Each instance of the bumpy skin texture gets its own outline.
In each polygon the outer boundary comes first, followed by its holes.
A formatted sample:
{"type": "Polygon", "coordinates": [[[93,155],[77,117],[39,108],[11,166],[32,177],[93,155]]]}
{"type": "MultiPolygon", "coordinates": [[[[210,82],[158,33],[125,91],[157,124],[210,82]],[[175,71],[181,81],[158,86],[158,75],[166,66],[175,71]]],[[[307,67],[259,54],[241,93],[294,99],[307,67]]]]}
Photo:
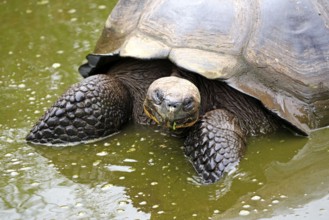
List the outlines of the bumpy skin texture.
{"type": "Polygon", "coordinates": [[[112,133],[117,132],[128,119],[131,113],[130,95],[121,82],[106,75],[101,75],[92,76],[86,79],[82,82],[72,86],[67,92],[63,94],[38,122],[27,137],[27,141],[38,143],[60,144],[69,143],[76,143],[107,136],[112,133]]]}
{"type": "Polygon", "coordinates": [[[130,59],[124,59],[112,65],[105,74],[90,76],[80,83],[74,85],[64,94],[58,100],[37,123],[26,138],[28,142],[43,144],[75,144],[107,136],[118,131],[130,120],[140,124],[150,125],[155,123],[143,113],[143,104],[147,90],[152,82],[159,78],[172,75],[186,79],[193,83],[199,90],[201,96],[200,119],[195,125],[190,128],[179,129],[173,132],[186,138],[185,145],[185,152],[191,161],[194,167],[206,183],[216,182],[238,162],[245,148],[247,136],[269,133],[275,131],[279,126],[278,119],[272,114],[257,100],[233,89],[224,82],[210,80],[191,72],[175,68],[170,62],[162,60],[145,61],[130,59]]]}
{"type": "Polygon", "coordinates": [[[185,152],[195,169],[202,178],[205,183],[212,183],[217,181],[225,174],[223,173],[229,171],[236,166],[246,147],[246,137],[243,131],[241,129],[237,117],[228,111],[223,109],[218,109],[207,112],[192,129],[185,141],[185,152]]]}

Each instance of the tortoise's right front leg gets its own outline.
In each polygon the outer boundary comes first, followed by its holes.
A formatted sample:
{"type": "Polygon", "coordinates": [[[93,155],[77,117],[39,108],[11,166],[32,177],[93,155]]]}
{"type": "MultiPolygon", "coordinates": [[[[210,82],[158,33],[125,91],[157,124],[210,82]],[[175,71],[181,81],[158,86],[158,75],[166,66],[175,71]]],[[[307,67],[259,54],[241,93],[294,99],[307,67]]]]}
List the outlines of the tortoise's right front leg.
{"type": "Polygon", "coordinates": [[[86,78],[80,83],[74,85],[55,102],[55,103],[36,124],[31,130],[25,139],[29,142],[40,144],[72,144],[79,143],[94,139],[105,137],[120,130],[123,124],[127,122],[130,118],[132,109],[130,95],[124,85],[116,79],[107,75],[100,74],[86,78]]]}

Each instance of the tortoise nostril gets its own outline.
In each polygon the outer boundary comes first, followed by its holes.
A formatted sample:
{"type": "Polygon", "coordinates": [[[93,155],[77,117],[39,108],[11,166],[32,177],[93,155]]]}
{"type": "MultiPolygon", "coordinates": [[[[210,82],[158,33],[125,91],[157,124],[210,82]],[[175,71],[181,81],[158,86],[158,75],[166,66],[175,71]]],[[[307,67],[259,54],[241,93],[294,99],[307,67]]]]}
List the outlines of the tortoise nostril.
{"type": "Polygon", "coordinates": [[[166,105],[167,109],[173,109],[171,110],[175,109],[175,110],[179,109],[179,108],[181,104],[177,102],[167,102],[166,105]]]}
{"type": "Polygon", "coordinates": [[[171,107],[176,108],[178,106],[175,104],[168,104],[168,107],[171,107]]]}

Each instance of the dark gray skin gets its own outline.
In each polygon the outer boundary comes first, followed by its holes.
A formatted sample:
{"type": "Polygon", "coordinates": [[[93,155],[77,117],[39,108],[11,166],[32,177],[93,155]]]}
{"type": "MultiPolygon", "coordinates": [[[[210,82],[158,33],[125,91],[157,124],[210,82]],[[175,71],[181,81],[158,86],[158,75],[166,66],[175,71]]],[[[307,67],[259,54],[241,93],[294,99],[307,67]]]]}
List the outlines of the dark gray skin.
{"type": "MultiPolygon", "coordinates": [[[[81,143],[105,137],[121,130],[128,121],[148,125],[154,125],[155,121],[171,132],[185,138],[185,153],[192,163],[194,167],[205,183],[212,183],[217,181],[238,163],[246,147],[246,138],[251,135],[271,133],[278,129],[281,121],[263,106],[258,100],[241,93],[230,87],[224,82],[207,79],[199,75],[178,68],[168,61],[162,60],[145,61],[129,59],[123,59],[112,66],[103,74],[99,74],[86,78],[80,83],[74,85],[65,93],[55,103],[36,124],[26,138],[28,142],[37,144],[66,145],[81,143]],[[200,106],[192,91],[190,98],[188,92],[181,101],[170,97],[177,97],[181,94],[162,97],[160,101],[155,92],[165,94],[167,89],[176,85],[163,86],[155,91],[147,88],[156,80],[167,76],[179,77],[187,80],[198,88],[201,99],[200,106]],[[180,118],[184,115],[197,116],[188,122],[181,120],[184,125],[180,127],[180,121],[175,117],[168,124],[168,120],[151,120],[156,118],[152,105],[160,105],[165,100],[177,104],[181,107],[177,114],[180,118]],[[142,108],[148,109],[147,116],[142,108]],[[145,94],[155,94],[150,96],[145,94]]],[[[163,104],[160,108],[163,112],[170,111],[163,104]]]]}

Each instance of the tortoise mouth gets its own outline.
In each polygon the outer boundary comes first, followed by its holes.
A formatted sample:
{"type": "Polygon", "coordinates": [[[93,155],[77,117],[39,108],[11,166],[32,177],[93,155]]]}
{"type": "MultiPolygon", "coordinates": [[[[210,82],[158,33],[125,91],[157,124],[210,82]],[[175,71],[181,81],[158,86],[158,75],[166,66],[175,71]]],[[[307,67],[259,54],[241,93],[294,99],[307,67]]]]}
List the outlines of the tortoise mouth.
{"type": "Polygon", "coordinates": [[[188,118],[180,119],[178,119],[174,121],[170,121],[168,120],[164,122],[165,126],[171,130],[174,130],[189,127],[193,126],[198,120],[198,116],[197,118],[193,118],[189,117],[188,118]]]}
{"type": "Polygon", "coordinates": [[[185,114],[184,117],[179,117],[172,116],[168,117],[168,114],[164,113],[162,113],[160,108],[156,108],[155,106],[151,104],[151,105],[144,104],[144,110],[145,114],[159,125],[163,125],[162,126],[170,129],[171,130],[175,130],[179,129],[193,126],[198,120],[199,118],[199,111],[191,112],[185,114]]]}

